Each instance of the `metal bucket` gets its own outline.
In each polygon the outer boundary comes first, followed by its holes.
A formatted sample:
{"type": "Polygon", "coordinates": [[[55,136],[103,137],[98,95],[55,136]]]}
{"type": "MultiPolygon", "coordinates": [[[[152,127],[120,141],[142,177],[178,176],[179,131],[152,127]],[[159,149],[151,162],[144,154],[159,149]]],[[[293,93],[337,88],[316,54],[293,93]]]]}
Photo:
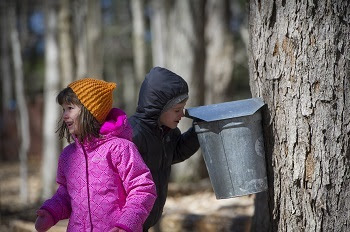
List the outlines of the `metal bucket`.
{"type": "Polygon", "coordinates": [[[259,110],[264,104],[259,98],[250,99],[230,102],[187,109],[186,116],[194,119],[195,129],[197,133],[210,179],[217,199],[222,199],[241,196],[255,193],[267,190],[267,182],[264,145],[261,121],[261,114],[259,110]]]}

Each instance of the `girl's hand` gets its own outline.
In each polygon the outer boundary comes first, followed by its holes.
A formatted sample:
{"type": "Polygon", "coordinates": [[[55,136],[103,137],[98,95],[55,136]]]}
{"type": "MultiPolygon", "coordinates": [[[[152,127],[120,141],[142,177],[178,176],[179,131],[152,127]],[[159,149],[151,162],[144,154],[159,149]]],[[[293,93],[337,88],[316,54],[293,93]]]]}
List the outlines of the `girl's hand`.
{"type": "Polygon", "coordinates": [[[44,232],[51,228],[54,224],[54,220],[49,212],[45,210],[41,209],[40,208],[37,212],[38,217],[37,218],[35,223],[35,227],[38,232],[44,232]]]}
{"type": "Polygon", "coordinates": [[[126,232],[126,231],[117,227],[113,228],[108,232],[126,232]]]}

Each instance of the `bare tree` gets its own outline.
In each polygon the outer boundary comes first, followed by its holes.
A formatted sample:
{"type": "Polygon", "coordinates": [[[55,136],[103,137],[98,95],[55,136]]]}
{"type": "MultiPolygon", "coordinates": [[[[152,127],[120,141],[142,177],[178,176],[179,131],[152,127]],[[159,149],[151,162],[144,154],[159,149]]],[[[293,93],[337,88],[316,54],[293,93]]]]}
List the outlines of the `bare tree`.
{"type": "Polygon", "coordinates": [[[350,2],[346,0],[330,1],[278,1],[274,0],[260,1],[250,0],[250,52],[249,56],[251,85],[253,97],[262,97],[267,106],[264,115],[264,131],[268,173],[269,191],[265,194],[258,194],[253,231],[350,231],[350,114],[350,2]]]}
{"type": "MultiPolygon", "coordinates": [[[[203,89],[204,77],[204,64],[205,60],[204,45],[204,1],[167,1],[153,0],[152,3],[153,14],[151,18],[153,63],[154,66],[161,66],[167,68],[183,77],[189,85],[189,90],[190,97],[187,106],[195,106],[203,104],[204,100],[204,93],[203,89]]],[[[197,171],[203,169],[203,164],[201,154],[197,153],[185,162],[174,166],[173,178],[177,180],[182,180],[199,179],[203,173],[197,171]]],[[[180,129],[185,130],[191,126],[192,121],[183,119],[179,125],[180,129]]]]}
{"type": "MultiPolygon", "coordinates": [[[[135,82],[135,90],[139,89],[144,78],[146,74],[146,61],[147,51],[145,41],[145,18],[143,13],[144,9],[144,0],[132,0],[131,3],[133,27],[133,56],[134,62],[135,82]]],[[[137,101],[137,97],[135,93],[135,101],[137,101]]]]}
{"type": "Polygon", "coordinates": [[[27,157],[30,144],[29,122],[29,118],[23,84],[23,64],[21,52],[21,48],[18,31],[16,25],[16,21],[15,4],[10,4],[8,16],[10,27],[11,44],[13,61],[14,66],[15,84],[15,90],[17,106],[18,120],[20,140],[19,156],[20,164],[20,198],[23,204],[28,201],[28,184],[27,186],[28,176],[27,157]]]}
{"type": "Polygon", "coordinates": [[[103,47],[101,42],[102,38],[101,12],[100,0],[87,0],[87,12],[86,23],[87,51],[87,75],[102,78],[103,68],[103,47]]]}
{"type": "MultiPolygon", "coordinates": [[[[10,56],[9,41],[9,37],[8,33],[1,33],[1,64],[2,76],[1,81],[2,79],[2,100],[3,114],[4,114],[8,111],[10,102],[12,99],[12,90],[11,79],[10,62],[9,58],[10,56]]],[[[8,19],[7,8],[8,4],[4,2],[0,2],[1,24],[1,31],[4,32],[8,26],[8,19]]],[[[6,116],[4,116],[3,119],[6,120],[6,116]]],[[[3,123],[6,125],[6,122],[3,123]]]]}
{"type": "Polygon", "coordinates": [[[60,86],[59,71],[59,54],[57,37],[58,25],[58,5],[56,1],[52,0],[45,1],[46,28],[45,33],[45,69],[44,92],[44,104],[43,127],[43,138],[42,182],[43,188],[42,199],[46,199],[52,195],[55,189],[55,180],[59,150],[58,139],[55,132],[57,127],[57,121],[59,113],[59,109],[56,103],[56,95],[58,92],[60,86]]]}
{"type": "Polygon", "coordinates": [[[60,6],[58,22],[59,28],[59,45],[60,49],[61,79],[61,87],[65,87],[74,80],[75,70],[74,62],[73,49],[72,32],[71,34],[72,28],[72,22],[71,1],[67,0],[60,0],[60,6]]]}
{"type": "Polygon", "coordinates": [[[231,100],[226,98],[225,94],[229,89],[233,71],[234,55],[233,36],[229,26],[230,20],[230,2],[226,0],[222,1],[208,0],[206,4],[206,16],[207,20],[205,28],[206,54],[205,77],[205,103],[208,104],[219,103],[224,101],[231,100]]]}
{"type": "Polygon", "coordinates": [[[86,24],[87,10],[87,0],[72,0],[73,8],[73,24],[74,42],[73,42],[75,50],[76,70],[75,78],[79,78],[83,77],[87,75],[87,39],[86,32],[87,28],[86,24]]]}

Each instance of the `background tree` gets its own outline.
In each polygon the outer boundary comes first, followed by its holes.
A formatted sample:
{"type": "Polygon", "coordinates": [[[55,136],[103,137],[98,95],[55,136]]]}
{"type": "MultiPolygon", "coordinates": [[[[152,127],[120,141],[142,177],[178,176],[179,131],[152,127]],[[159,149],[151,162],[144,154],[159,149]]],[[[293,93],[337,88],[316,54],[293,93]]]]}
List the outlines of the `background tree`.
{"type": "Polygon", "coordinates": [[[42,180],[43,192],[41,198],[43,200],[51,197],[55,189],[56,184],[55,180],[57,167],[57,160],[59,152],[59,143],[57,134],[55,132],[57,128],[57,123],[59,112],[59,108],[56,102],[56,96],[60,88],[59,56],[57,34],[58,28],[58,2],[54,0],[49,0],[45,2],[45,16],[46,20],[45,37],[45,68],[44,91],[44,101],[43,124],[43,138],[42,161],[42,180]]]}
{"type": "Polygon", "coordinates": [[[253,227],[253,231],[350,231],[350,225],[350,136],[350,78],[350,4],[348,0],[328,1],[279,1],[275,0],[261,1],[251,0],[249,13],[250,37],[249,63],[252,95],[263,99],[267,106],[264,112],[264,130],[268,171],[269,190],[267,194],[259,194],[256,203],[255,221],[253,227]]]}
{"type": "Polygon", "coordinates": [[[231,18],[230,1],[226,0],[223,1],[209,0],[206,3],[206,20],[207,18],[205,29],[206,52],[205,75],[205,103],[210,104],[219,103],[231,100],[229,95],[225,94],[231,86],[230,85],[234,68],[234,45],[233,34],[230,29],[229,25],[231,18]]]}
{"type": "Polygon", "coordinates": [[[9,5],[9,10],[8,14],[10,33],[10,37],[12,52],[14,70],[15,82],[15,92],[17,107],[17,117],[19,130],[20,142],[19,152],[20,168],[20,198],[22,203],[26,203],[28,199],[28,171],[27,160],[28,152],[30,144],[29,121],[28,111],[24,89],[23,72],[23,64],[21,50],[21,45],[18,31],[17,26],[16,14],[15,10],[17,4],[13,3],[9,5]]]}
{"type": "Polygon", "coordinates": [[[61,81],[61,87],[65,87],[75,79],[75,63],[73,46],[72,31],[72,22],[73,20],[71,2],[70,0],[61,0],[60,5],[58,19],[58,26],[60,58],[60,67],[61,73],[60,77],[61,81]]]}
{"type": "MultiPolygon", "coordinates": [[[[153,0],[151,3],[152,10],[151,21],[153,61],[153,66],[161,66],[170,69],[184,78],[187,82],[189,86],[189,99],[186,107],[202,105],[204,101],[204,64],[205,60],[204,43],[204,27],[205,1],[171,1],[153,0]]],[[[203,170],[203,160],[199,152],[185,162],[174,166],[173,178],[177,180],[192,180],[202,178],[203,173],[197,170],[203,170]]],[[[183,131],[191,126],[192,121],[183,119],[179,126],[183,131]]]]}

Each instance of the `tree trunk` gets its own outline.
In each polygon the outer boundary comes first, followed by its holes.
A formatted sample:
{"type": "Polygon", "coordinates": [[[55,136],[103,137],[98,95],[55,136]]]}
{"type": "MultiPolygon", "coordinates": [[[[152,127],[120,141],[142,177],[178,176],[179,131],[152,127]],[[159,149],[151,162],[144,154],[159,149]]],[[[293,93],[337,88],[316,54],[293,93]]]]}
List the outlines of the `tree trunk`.
{"type": "MultiPolygon", "coordinates": [[[[146,74],[146,57],[147,51],[145,41],[145,18],[143,13],[144,9],[144,0],[132,0],[131,3],[133,27],[133,55],[134,63],[135,83],[135,90],[139,89],[144,78],[146,74]]],[[[135,94],[135,103],[137,100],[137,94],[135,94]]]]}
{"type": "Polygon", "coordinates": [[[150,19],[152,38],[152,50],[153,66],[157,66],[164,67],[165,65],[165,58],[167,49],[165,44],[166,42],[167,28],[168,30],[167,19],[167,6],[168,0],[151,0],[152,13],[150,19]]]}
{"type": "Polygon", "coordinates": [[[101,15],[101,11],[100,0],[87,0],[88,7],[87,8],[86,26],[87,48],[87,75],[98,78],[102,78],[103,68],[103,53],[102,32],[101,15]]]}
{"type": "Polygon", "coordinates": [[[45,67],[44,94],[44,104],[43,127],[43,139],[42,182],[43,189],[42,200],[46,199],[53,194],[55,187],[55,179],[57,167],[57,159],[59,152],[58,138],[55,133],[57,126],[57,121],[59,113],[59,108],[56,102],[56,94],[58,93],[60,84],[59,73],[59,54],[57,37],[58,25],[57,14],[58,16],[58,5],[55,0],[46,1],[46,9],[45,15],[46,19],[45,42],[45,67]]]}
{"type": "Polygon", "coordinates": [[[211,104],[218,103],[230,100],[226,96],[225,94],[229,89],[233,71],[234,55],[233,37],[229,27],[230,19],[230,2],[227,0],[220,1],[214,0],[208,0],[206,4],[206,14],[207,22],[205,28],[206,54],[205,77],[205,104],[211,104]]]}
{"type": "Polygon", "coordinates": [[[59,28],[59,39],[60,53],[61,75],[61,87],[65,87],[74,80],[74,74],[75,76],[74,67],[74,62],[71,33],[72,27],[72,20],[71,7],[70,0],[60,0],[60,6],[58,22],[59,28]]]}
{"type": "MultiPolygon", "coordinates": [[[[161,66],[167,68],[183,77],[187,82],[189,86],[189,100],[186,107],[202,105],[204,101],[204,93],[203,89],[204,77],[204,64],[205,60],[204,47],[204,1],[184,1],[180,0],[174,1],[167,1],[153,0],[152,4],[154,14],[151,18],[152,31],[153,35],[152,40],[154,66],[161,66]]],[[[172,178],[178,181],[183,180],[194,180],[202,178],[203,175],[206,175],[205,168],[202,157],[199,152],[185,162],[175,165],[172,174],[172,178]]],[[[187,130],[191,125],[192,121],[184,118],[181,122],[179,126],[182,131],[187,130]]]]}
{"type": "MultiPolygon", "coordinates": [[[[2,85],[2,113],[4,114],[9,110],[10,106],[10,103],[12,99],[12,90],[11,79],[10,62],[9,58],[10,56],[9,41],[9,37],[8,33],[1,33],[1,63],[2,77],[1,81],[2,85]]],[[[8,27],[8,18],[7,16],[8,4],[4,2],[1,2],[0,8],[1,12],[0,11],[1,17],[1,32],[5,32],[8,27]]],[[[6,116],[4,115],[3,118],[6,119],[6,116]]],[[[4,125],[6,125],[6,122],[4,122],[4,125]]]]}
{"type": "Polygon", "coordinates": [[[87,13],[87,0],[72,0],[73,8],[73,21],[74,27],[73,31],[74,35],[74,41],[73,43],[75,47],[76,65],[76,70],[75,79],[80,79],[78,78],[86,77],[88,69],[87,66],[87,35],[86,37],[87,31],[86,21],[87,13]]]}
{"type": "Polygon", "coordinates": [[[346,0],[330,1],[306,1],[302,2],[273,0],[261,1],[250,0],[250,50],[249,59],[252,96],[262,98],[267,106],[264,112],[263,122],[268,172],[269,189],[267,193],[259,195],[256,208],[253,231],[350,231],[350,114],[350,2],[346,0]],[[270,220],[266,220],[266,216],[270,216],[270,220]]]}
{"type": "Polygon", "coordinates": [[[19,156],[20,164],[20,198],[22,203],[28,203],[28,185],[27,187],[28,178],[27,157],[30,144],[29,122],[29,118],[27,106],[25,98],[23,83],[23,65],[21,51],[21,47],[18,33],[16,23],[15,4],[12,4],[9,9],[10,32],[11,38],[11,43],[13,58],[15,81],[15,89],[17,108],[19,130],[20,140],[19,156]]]}

